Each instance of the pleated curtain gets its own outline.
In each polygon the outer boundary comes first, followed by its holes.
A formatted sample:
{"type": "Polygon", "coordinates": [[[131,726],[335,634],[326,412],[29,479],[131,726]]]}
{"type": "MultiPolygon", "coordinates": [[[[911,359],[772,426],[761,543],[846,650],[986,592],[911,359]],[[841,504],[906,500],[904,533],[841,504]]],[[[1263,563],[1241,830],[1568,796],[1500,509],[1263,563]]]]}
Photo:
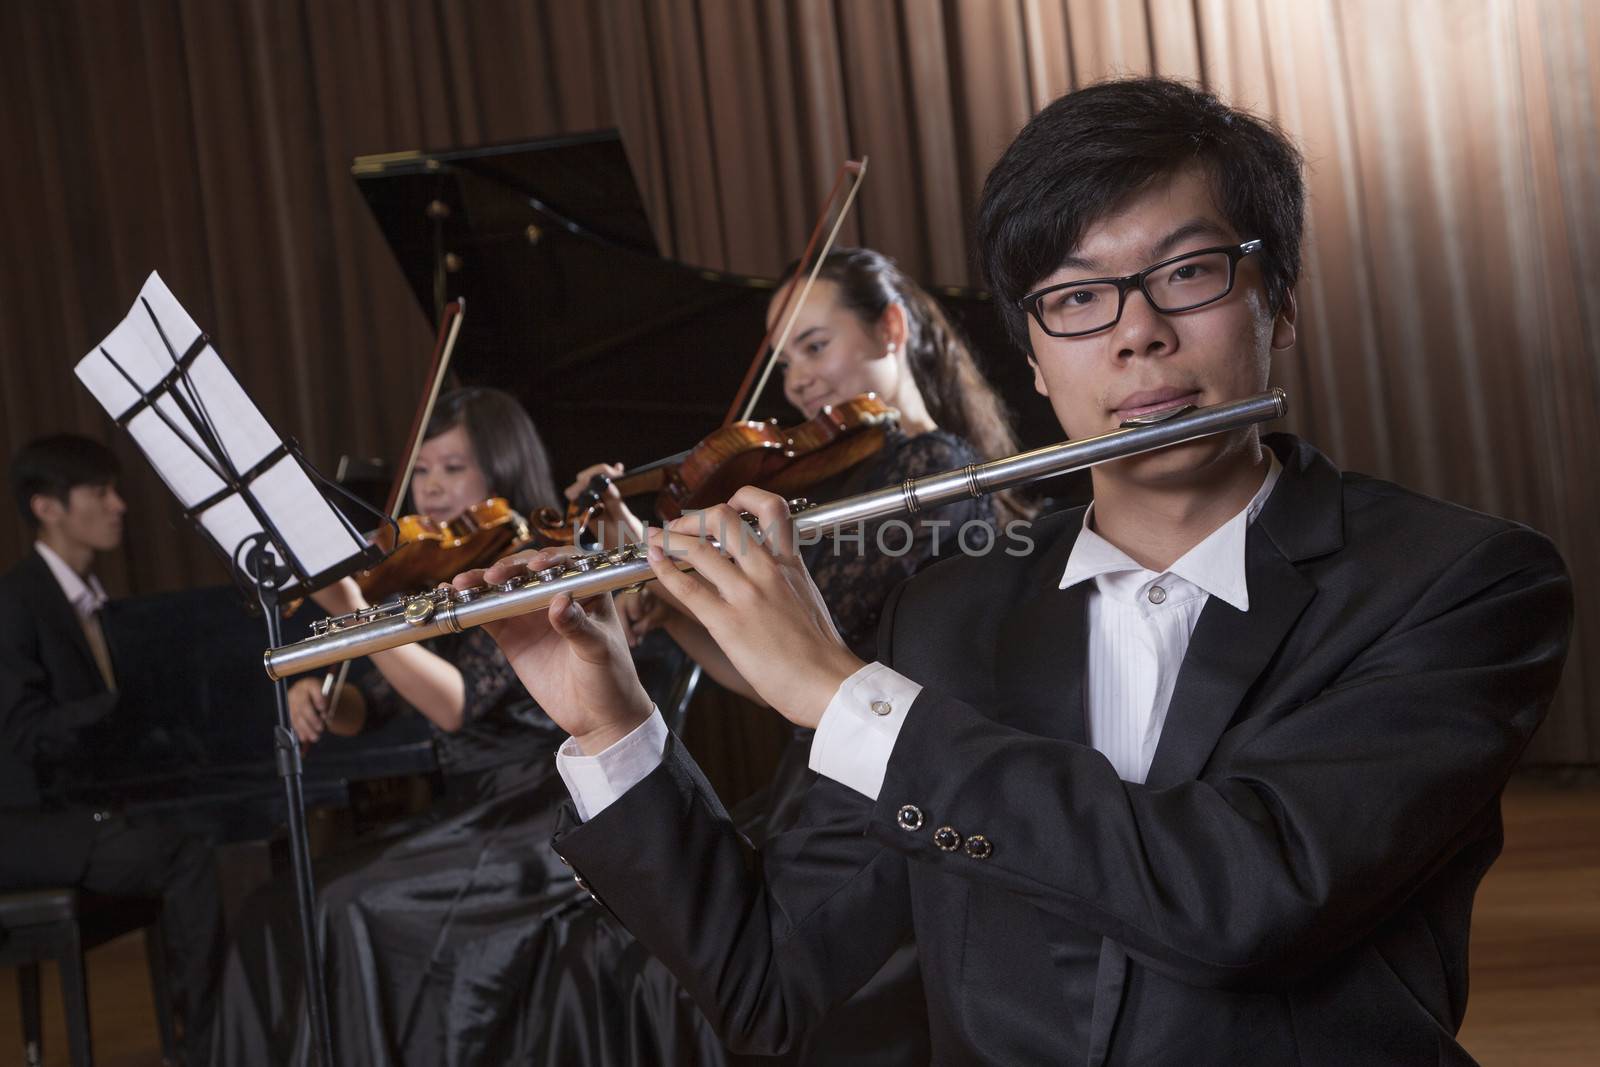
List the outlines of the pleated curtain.
{"type": "MultiPolygon", "coordinates": [[[[504,0],[58,0],[8,6],[0,21],[0,131],[7,159],[0,171],[0,435],[9,449],[37,434],[71,428],[112,440],[127,461],[132,513],[126,552],[107,569],[115,592],[139,592],[221,580],[221,571],[174,521],[165,493],[70,375],[71,364],[119,319],[148,270],[158,268],[213,335],[269,416],[325,465],[343,452],[392,453],[405,433],[430,343],[429,329],[348,175],[356,154],[483,143],[618,126],[665,250],[691,264],[768,275],[795,254],[839,160],[867,153],[872,169],[844,238],[887,250],[928,283],[976,285],[970,222],[985,171],[1029,114],[1061,93],[1106,76],[1152,72],[1190,78],[1279,121],[1305,150],[1312,196],[1297,348],[1279,358],[1276,377],[1295,397],[1290,424],[1345,465],[1534,525],[1558,541],[1578,581],[1578,636],[1560,699],[1528,758],[1545,763],[1600,763],[1599,492],[1594,471],[1600,420],[1600,5],[1577,0],[611,0],[535,3],[504,0]]],[[[1,522],[0,560],[23,551],[21,527],[1,522]]]]}

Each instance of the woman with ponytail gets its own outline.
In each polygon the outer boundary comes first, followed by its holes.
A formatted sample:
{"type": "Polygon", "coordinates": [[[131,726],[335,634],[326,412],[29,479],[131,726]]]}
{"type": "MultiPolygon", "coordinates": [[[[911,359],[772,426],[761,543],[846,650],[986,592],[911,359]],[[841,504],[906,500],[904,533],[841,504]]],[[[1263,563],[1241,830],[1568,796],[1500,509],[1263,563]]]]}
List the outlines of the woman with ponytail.
{"type": "MultiPolygon", "coordinates": [[[[899,412],[899,421],[879,453],[843,476],[805,493],[815,503],[841,498],[975,462],[1014,454],[1018,450],[1002,400],[982,375],[968,345],[934,298],[881,252],[857,247],[828,255],[777,359],[785,396],[806,420],[824,408],[870,392],[899,412]]],[[[991,552],[1014,520],[1028,518],[1030,509],[1011,493],[945,506],[891,530],[879,525],[813,546],[806,562],[851,651],[870,660],[874,654],[878,614],[894,586],[936,557],[963,551],[991,552]]],[[[700,627],[654,589],[624,596],[621,605],[633,639],[660,625],[721,684],[754,700],[754,694],[700,627]]],[[[643,528],[612,489],[606,500],[608,525],[638,538],[643,528]]],[[[566,494],[574,498],[594,473],[620,474],[620,465],[598,465],[581,472],[566,494]]],[[[777,314],[787,290],[799,281],[795,264],[769,304],[769,318],[777,314]]]]}

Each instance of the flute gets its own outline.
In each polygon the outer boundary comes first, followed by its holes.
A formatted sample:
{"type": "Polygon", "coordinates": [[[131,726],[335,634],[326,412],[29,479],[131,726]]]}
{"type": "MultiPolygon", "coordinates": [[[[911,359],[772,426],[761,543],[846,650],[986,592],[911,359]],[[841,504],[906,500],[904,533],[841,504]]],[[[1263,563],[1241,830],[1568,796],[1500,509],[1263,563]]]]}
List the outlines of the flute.
{"type": "MultiPolygon", "coordinates": [[[[315,623],[310,638],[268,650],[264,655],[265,672],[275,680],[415,642],[547,608],[563,592],[579,600],[654,580],[643,543],[573,556],[531,574],[494,585],[464,590],[441,588],[315,623]]],[[[797,512],[794,519],[797,536],[803,538],[878,518],[917,513],[958,499],[973,498],[1107,462],[1276,419],[1287,411],[1287,394],[1280,388],[1245,399],[1203,408],[1187,407],[1132,419],[1114,431],[924,477],[797,512]]]]}

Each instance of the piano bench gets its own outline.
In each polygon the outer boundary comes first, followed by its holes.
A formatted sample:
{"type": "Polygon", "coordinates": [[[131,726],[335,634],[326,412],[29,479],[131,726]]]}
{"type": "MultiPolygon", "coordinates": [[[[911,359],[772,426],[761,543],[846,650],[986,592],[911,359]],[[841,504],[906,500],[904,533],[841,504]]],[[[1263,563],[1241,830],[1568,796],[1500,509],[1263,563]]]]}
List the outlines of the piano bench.
{"type": "Polygon", "coordinates": [[[161,934],[161,901],[151,899],[102,897],[69,888],[0,893],[0,965],[18,967],[25,1065],[37,1067],[43,1063],[39,963],[52,959],[58,964],[72,1067],[90,1067],[93,1063],[84,953],[132,930],[143,929],[164,1063],[179,1064],[172,1012],[171,988],[164,961],[164,941],[161,934]]]}

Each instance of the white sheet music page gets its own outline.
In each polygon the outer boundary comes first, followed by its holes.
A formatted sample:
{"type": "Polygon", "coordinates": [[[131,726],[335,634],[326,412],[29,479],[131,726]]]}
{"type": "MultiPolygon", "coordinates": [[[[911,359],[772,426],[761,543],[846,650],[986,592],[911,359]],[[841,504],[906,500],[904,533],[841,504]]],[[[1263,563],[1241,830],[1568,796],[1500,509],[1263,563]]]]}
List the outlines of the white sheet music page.
{"type": "Polygon", "coordinates": [[[263,514],[308,576],[323,574],[360,555],[368,542],[333,509],[294,457],[281,451],[282,441],[157,273],[152,272],[126,317],[76,365],[76,375],[114,419],[124,424],[170,490],[224,552],[231,554],[243,541],[263,531],[263,514]]]}

